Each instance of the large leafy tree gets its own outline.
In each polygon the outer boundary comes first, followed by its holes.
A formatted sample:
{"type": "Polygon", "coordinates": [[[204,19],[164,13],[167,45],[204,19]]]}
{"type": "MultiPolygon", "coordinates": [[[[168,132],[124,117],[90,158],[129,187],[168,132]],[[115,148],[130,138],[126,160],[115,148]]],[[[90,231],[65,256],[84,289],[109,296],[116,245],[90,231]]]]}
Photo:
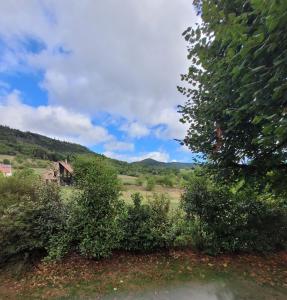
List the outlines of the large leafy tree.
{"type": "Polygon", "coordinates": [[[189,84],[178,88],[182,93],[188,97],[186,104],[180,107],[183,122],[189,123],[190,127],[183,142],[193,151],[204,153],[221,167],[263,173],[273,170],[287,170],[287,0],[198,0],[194,2],[203,21],[194,28],[188,28],[183,34],[188,43],[188,57],[192,63],[187,73],[181,79],[189,84]]]}

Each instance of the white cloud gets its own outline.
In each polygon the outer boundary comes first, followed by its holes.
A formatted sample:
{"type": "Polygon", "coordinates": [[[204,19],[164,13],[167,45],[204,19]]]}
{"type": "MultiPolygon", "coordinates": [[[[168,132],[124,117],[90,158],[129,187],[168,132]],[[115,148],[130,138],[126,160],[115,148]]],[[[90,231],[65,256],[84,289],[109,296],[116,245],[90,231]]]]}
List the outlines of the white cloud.
{"type": "Polygon", "coordinates": [[[179,82],[179,74],[186,71],[188,64],[186,57],[186,44],[180,33],[198,20],[194,11],[190,0],[147,0],[141,1],[125,0],[124,4],[117,0],[81,0],[49,0],[44,2],[36,0],[11,0],[0,2],[0,34],[9,46],[2,57],[2,69],[13,70],[42,70],[44,74],[42,86],[48,93],[50,105],[90,114],[95,114],[101,111],[124,118],[131,124],[141,124],[142,128],[132,128],[131,133],[134,137],[148,135],[148,128],[159,125],[165,125],[159,135],[163,138],[181,138],[186,128],[178,122],[176,106],[186,100],[176,91],[176,86],[179,82]],[[46,44],[46,49],[37,54],[29,52],[23,45],[26,37],[37,39],[46,44]],[[69,54],[56,50],[60,48],[68,50],[69,54]]]}
{"type": "Polygon", "coordinates": [[[70,111],[63,107],[55,106],[45,106],[33,107],[22,103],[20,92],[18,91],[14,91],[0,98],[0,106],[1,124],[22,130],[36,132],[50,137],[79,143],[90,146],[111,141],[115,142],[113,136],[109,134],[105,128],[93,125],[88,116],[70,111]]]}
{"type": "Polygon", "coordinates": [[[111,151],[133,151],[134,149],[134,144],[132,143],[123,142],[114,140],[110,142],[105,144],[104,146],[105,150],[110,152],[111,151]]]}
{"type": "Polygon", "coordinates": [[[185,145],[181,145],[178,149],[178,151],[187,153],[191,153],[191,150],[185,145]]]}
{"type": "Polygon", "coordinates": [[[144,159],[150,158],[155,160],[163,162],[167,162],[170,161],[170,157],[168,153],[164,151],[155,151],[151,152],[143,153],[139,155],[135,155],[121,154],[115,152],[109,151],[104,152],[104,154],[105,156],[116,159],[131,162],[140,161],[144,159]]]}
{"type": "Polygon", "coordinates": [[[135,138],[140,138],[149,135],[150,131],[145,125],[141,124],[138,122],[131,122],[129,123],[123,124],[120,128],[120,130],[126,132],[128,136],[135,138]]]}
{"type": "Polygon", "coordinates": [[[188,128],[188,124],[183,124],[179,122],[179,117],[180,117],[176,110],[169,108],[163,110],[157,114],[151,116],[151,122],[156,123],[163,125],[164,126],[160,126],[155,130],[155,134],[158,138],[167,139],[183,139],[185,136],[188,128]]]}

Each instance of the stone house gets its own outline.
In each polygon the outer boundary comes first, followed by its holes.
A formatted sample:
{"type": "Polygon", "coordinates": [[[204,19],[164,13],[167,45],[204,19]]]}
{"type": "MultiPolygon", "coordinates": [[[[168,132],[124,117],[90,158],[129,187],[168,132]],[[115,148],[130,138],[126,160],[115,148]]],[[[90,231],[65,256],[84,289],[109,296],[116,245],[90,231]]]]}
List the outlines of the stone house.
{"type": "Polygon", "coordinates": [[[53,162],[53,163],[52,167],[43,174],[43,180],[48,183],[49,182],[54,182],[60,185],[70,185],[72,182],[73,173],[73,169],[71,165],[66,161],[59,161],[57,162],[53,162]]]}

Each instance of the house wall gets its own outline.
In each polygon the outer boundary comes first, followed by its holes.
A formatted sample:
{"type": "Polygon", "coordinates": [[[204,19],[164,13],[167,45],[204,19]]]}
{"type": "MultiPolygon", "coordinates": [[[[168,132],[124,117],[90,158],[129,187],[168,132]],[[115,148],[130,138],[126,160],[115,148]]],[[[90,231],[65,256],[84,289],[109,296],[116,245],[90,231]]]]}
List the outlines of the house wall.
{"type": "Polygon", "coordinates": [[[1,173],[6,177],[12,176],[12,168],[11,166],[1,165],[0,168],[0,173],[1,173]]]}

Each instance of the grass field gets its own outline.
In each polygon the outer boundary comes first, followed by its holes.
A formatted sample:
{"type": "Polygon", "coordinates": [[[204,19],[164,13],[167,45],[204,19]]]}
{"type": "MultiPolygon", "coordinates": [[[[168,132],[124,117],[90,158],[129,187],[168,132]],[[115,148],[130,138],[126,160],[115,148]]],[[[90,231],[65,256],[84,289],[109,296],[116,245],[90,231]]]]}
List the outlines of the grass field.
{"type": "Polygon", "coordinates": [[[164,187],[156,184],[154,190],[150,191],[147,191],[144,185],[137,185],[136,183],[137,177],[123,175],[119,175],[119,177],[123,185],[122,197],[127,203],[131,203],[131,196],[132,194],[137,192],[141,193],[144,198],[144,201],[147,201],[149,197],[151,197],[154,193],[163,194],[167,195],[168,196],[170,200],[170,204],[171,208],[175,208],[177,207],[179,203],[182,191],[183,190],[176,187],[170,188],[172,187],[164,187]]]}
{"type": "Polygon", "coordinates": [[[23,156],[22,155],[18,156],[4,155],[0,154],[0,163],[2,163],[5,159],[9,160],[12,166],[12,171],[14,172],[18,170],[27,169],[29,168],[34,170],[36,174],[42,175],[51,162],[46,160],[34,159],[23,156]]]}
{"type": "MultiPolygon", "coordinates": [[[[179,203],[182,190],[178,188],[173,188],[163,187],[159,185],[156,185],[153,191],[146,191],[144,186],[135,185],[137,177],[128,176],[124,175],[118,175],[123,185],[122,186],[121,198],[127,203],[132,203],[131,196],[134,193],[139,192],[144,198],[144,202],[147,202],[148,200],[154,193],[167,195],[170,200],[170,205],[171,209],[177,208],[179,203]]],[[[67,186],[61,188],[61,195],[64,202],[69,201],[69,198],[72,197],[75,192],[75,188],[67,186]]]]}

